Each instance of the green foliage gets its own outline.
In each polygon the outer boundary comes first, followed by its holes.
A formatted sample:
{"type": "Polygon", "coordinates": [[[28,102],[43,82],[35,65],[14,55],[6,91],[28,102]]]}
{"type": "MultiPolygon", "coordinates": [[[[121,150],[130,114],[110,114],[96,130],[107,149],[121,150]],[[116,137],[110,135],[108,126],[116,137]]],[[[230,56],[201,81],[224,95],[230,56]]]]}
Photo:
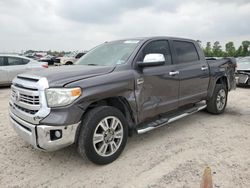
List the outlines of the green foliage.
{"type": "Polygon", "coordinates": [[[244,56],[243,53],[243,47],[241,46],[237,49],[236,53],[236,57],[240,57],[244,56]]]}
{"type": "Polygon", "coordinates": [[[211,47],[211,43],[209,42],[208,41],[204,50],[205,56],[208,57],[212,57],[213,55],[212,48],[211,47]]]}
{"type": "Polygon", "coordinates": [[[212,50],[213,56],[218,57],[223,57],[224,53],[220,44],[219,41],[218,41],[214,42],[214,44],[212,50]]]}
{"type": "Polygon", "coordinates": [[[227,42],[225,46],[226,54],[227,56],[232,57],[236,56],[236,50],[233,42],[228,42],[228,44],[227,42]]]}
{"type": "Polygon", "coordinates": [[[250,48],[249,50],[250,46],[250,41],[243,41],[242,44],[242,54],[248,56],[246,55],[250,55],[250,48]]]}
{"type": "MultiPolygon", "coordinates": [[[[205,49],[204,47],[203,50],[204,52],[206,57],[239,57],[250,56],[250,41],[242,41],[242,44],[238,47],[240,48],[236,49],[233,42],[231,42],[231,41],[225,44],[225,52],[222,48],[219,41],[215,41],[217,42],[214,42],[213,46],[211,46],[211,42],[207,42],[206,45],[205,49]]],[[[200,40],[199,42],[201,43],[200,40]]]]}

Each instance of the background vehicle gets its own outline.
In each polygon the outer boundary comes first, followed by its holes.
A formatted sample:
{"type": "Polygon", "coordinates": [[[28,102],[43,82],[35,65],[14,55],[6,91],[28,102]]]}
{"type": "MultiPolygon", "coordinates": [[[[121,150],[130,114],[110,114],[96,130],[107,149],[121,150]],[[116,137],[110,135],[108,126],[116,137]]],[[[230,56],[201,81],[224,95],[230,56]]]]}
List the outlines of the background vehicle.
{"type": "Polygon", "coordinates": [[[53,64],[58,65],[72,65],[80,58],[87,53],[85,52],[80,52],[82,53],[78,53],[74,54],[74,53],[66,55],[60,58],[60,62],[55,61],[55,63],[53,64]]]}
{"type": "Polygon", "coordinates": [[[17,76],[18,74],[33,70],[41,70],[49,67],[47,62],[39,62],[35,60],[26,57],[15,55],[5,55],[7,54],[1,55],[0,53],[0,85],[10,85],[13,78],[17,76]]]}
{"type": "Polygon", "coordinates": [[[70,69],[66,66],[48,70],[18,76],[13,82],[10,103],[10,119],[15,130],[25,140],[37,148],[49,151],[60,149],[76,142],[80,156],[86,156],[96,164],[106,164],[115,160],[122,152],[126,144],[127,137],[134,132],[141,134],[162,126],[206,108],[209,113],[220,114],[224,112],[227,102],[228,91],[235,88],[235,60],[230,58],[206,61],[202,50],[196,41],[186,39],[163,37],[145,38],[122,40],[105,43],[93,49],[80,59],[70,69]],[[31,99],[35,98],[35,105],[23,104],[23,101],[16,100],[16,95],[30,95],[31,99]],[[20,84],[27,89],[19,88],[20,84]]]}
{"type": "Polygon", "coordinates": [[[35,53],[30,53],[24,54],[25,57],[30,58],[35,60],[39,60],[39,59],[44,57],[48,54],[44,52],[33,52],[35,53]]]}
{"type": "Polygon", "coordinates": [[[242,86],[250,86],[250,57],[246,57],[239,59],[237,62],[237,71],[236,75],[237,85],[242,86]]]}
{"type": "Polygon", "coordinates": [[[49,55],[46,56],[41,58],[37,61],[44,62],[48,62],[48,65],[54,65],[55,62],[57,62],[56,59],[56,57],[49,55]]]}

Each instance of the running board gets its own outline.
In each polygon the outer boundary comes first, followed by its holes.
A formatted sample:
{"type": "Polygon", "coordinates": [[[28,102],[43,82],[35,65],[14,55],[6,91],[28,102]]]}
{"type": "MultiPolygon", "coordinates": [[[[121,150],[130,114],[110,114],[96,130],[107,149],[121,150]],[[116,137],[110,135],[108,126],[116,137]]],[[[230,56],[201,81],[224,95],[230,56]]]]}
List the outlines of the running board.
{"type": "Polygon", "coordinates": [[[179,113],[169,117],[162,118],[158,120],[142,126],[139,126],[136,130],[138,134],[142,134],[155,129],[166,125],[177,120],[185,117],[202,110],[206,108],[208,106],[205,104],[200,104],[198,103],[193,107],[189,109],[187,109],[179,113]]]}

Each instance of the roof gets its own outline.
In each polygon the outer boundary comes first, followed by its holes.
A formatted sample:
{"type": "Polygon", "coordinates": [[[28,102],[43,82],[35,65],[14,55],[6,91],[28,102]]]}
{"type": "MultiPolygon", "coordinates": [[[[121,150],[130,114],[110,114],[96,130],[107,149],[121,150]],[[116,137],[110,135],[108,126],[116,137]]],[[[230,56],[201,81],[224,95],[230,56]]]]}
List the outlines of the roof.
{"type": "Polygon", "coordinates": [[[2,56],[7,57],[14,57],[21,58],[29,60],[34,60],[32,59],[24,56],[13,54],[0,54],[0,57],[4,57],[2,56]]]}
{"type": "Polygon", "coordinates": [[[114,41],[129,40],[138,40],[142,41],[153,40],[161,39],[172,40],[178,40],[189,41],[196,42],[196,40],[192,39],[190,39],[178,37],[162,36],[153,36],[149,37],[142,37],[128,38],[117,40],[114,41]]]}

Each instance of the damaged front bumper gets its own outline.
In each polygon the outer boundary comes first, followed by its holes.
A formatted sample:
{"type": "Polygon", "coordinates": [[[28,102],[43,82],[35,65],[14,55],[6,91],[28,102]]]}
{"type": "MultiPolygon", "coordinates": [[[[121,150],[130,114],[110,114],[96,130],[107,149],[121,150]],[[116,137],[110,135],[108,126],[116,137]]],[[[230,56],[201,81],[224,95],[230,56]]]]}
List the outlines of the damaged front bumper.
{"type": "Polygon", "coordinates": [[[10,110],[10,121],[15,131],[28,143],[35,147],[35,148],[47,151],[54,151],[63,148],[72,144],[75,142],[76,135],[77,129],[80,123],[80,122],[75,124],[62,126],[37,125],[32,124],[25,121],[21,119],[13,113],[10,110]]]}

